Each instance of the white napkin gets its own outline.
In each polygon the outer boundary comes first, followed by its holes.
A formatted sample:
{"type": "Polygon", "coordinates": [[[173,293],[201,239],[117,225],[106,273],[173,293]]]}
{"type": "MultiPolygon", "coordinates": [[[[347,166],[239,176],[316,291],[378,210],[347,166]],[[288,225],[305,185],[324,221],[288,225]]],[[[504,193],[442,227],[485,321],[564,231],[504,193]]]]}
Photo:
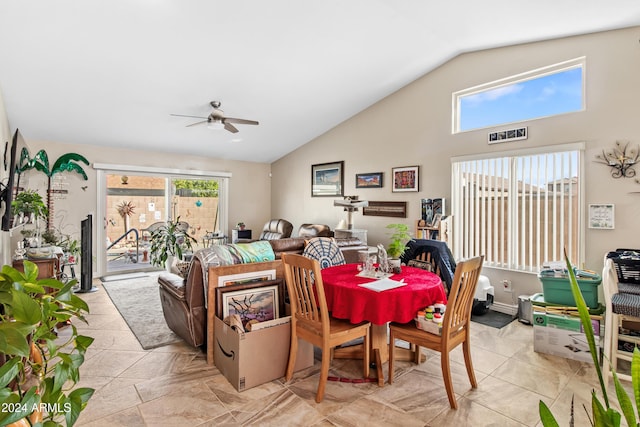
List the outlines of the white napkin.
{"type": "Polygon", "coordinates": [[[388,278],[384,278],[379,280],[372,282],[361,284],[359,286],[367,288],[374,291],[379,292],[386,290],[394,289],[403,286],[405,286],[404,279],[400,281],[393,280],[388,278]]]}

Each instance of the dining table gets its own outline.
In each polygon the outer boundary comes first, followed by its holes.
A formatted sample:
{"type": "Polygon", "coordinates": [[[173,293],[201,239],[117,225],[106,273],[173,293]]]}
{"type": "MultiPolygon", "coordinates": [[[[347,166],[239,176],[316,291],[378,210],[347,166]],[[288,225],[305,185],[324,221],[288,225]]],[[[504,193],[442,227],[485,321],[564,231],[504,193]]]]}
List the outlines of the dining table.
{"type": "Polygon", "coordinates": [[[362,264],[351,263],[326,268],[322,270],[323,286],[329,312],[333,317],[348,320],[354,324],[366,321],[372,322],[370,351],[376,364],[379,385],[383,385],[382,366],[388,359],[389,354],[388,331],[388,323],[392,321],[406,323],[415,319],[418,311],[439,302],[446,304],[447,298],[444,286],[439,276],[427,270],[403,265],[400,272],[386,277],[361,271],[362,264]]]}

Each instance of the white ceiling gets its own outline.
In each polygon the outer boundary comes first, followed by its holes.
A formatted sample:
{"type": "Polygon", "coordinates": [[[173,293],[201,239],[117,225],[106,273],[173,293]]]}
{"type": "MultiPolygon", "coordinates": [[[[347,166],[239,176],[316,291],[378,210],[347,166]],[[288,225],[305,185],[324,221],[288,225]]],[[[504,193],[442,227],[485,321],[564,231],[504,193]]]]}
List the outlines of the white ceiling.
{"type": "Polygon", "coordinates": [[[0,85],[11,129],[18,127],[27,139],[154,150],[271,163],[459,54],[475,50],[598,31],[640,25],[640,3],[636,0],[542,0],[525,2],[514,0],[325,0],[321,1],[279,0],[117,0],[109,1],[87,0],[0,0],[0,85]],[[206,125],[184,127],[197,119],[173,117],[170,113],[208,116],[212,100],[220,100],[227,116],[257,120],[260,126],[238,125],[239,134],[207,129],[206,125]]]}

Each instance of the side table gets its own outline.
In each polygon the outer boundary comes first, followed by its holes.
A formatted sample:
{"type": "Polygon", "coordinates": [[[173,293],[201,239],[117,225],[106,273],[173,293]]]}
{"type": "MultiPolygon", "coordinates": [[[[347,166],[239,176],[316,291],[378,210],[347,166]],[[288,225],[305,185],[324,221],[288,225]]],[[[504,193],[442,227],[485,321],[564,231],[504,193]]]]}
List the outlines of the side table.
{"type": "Polygon", "coordinates": [[[232,232],[232,243],[237,243],[240,239],[247,240],[251,240],[252,238],[252,230],[248,229],[239,230],[237,229],[233,229],[232,232]]]}
{"type": "MultiPolygon", "coordinates": [[[[35,264],[38,268],[38,279],[49,278],[58,278],[59,272],[59,260],[58,257],[43,259],[25,259],[35,264]]],[[[24,267],[23,260],[13,260],[12,264],[14,268],[24,273],[24,267]]]]}

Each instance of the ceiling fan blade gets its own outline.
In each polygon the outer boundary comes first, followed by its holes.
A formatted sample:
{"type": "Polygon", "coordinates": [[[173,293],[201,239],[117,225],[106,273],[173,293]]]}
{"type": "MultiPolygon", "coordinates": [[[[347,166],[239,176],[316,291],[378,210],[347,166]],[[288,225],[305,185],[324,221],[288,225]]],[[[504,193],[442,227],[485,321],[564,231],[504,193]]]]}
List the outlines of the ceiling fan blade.
{"type": "Polygon", "coordinates": [[[171,116],[186,117],[192,118],[207,119],[207,117],[197,116],[188,115],[174,114],[170,114],[171,116]]]}
{"type": "Polygon", "coordinates": [[[238,131],[238,129],[236,128],[230,123],[225,122],[224,127],[227,130],[233,133],[237,133],[238,131]]]}
{"type": "Polygon", "coordinates": [[[189,127],[205,123],[209,122],[207,121],[209,120],[205,120],[197,122],[187,125],[185,126],[188,127],[189,127]]]}
{"type": "Polygon", "coordinates": [[[257,125],[260,123],[257,121],[250,120],[235,118],[230,118],[228,117],[224,119],[225,124],[226,123],[244,124],[253,125],[257,125]]]}

